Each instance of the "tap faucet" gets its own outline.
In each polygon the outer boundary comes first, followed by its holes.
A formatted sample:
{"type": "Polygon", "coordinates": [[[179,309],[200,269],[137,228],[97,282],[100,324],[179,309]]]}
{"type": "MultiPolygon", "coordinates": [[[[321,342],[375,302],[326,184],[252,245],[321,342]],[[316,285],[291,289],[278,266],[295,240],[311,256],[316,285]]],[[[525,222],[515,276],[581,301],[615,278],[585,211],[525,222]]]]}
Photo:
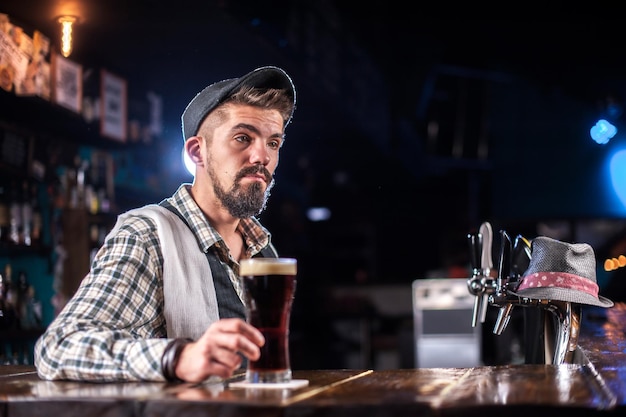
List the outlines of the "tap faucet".
{"type": "Polygon", "coordinates": [[[546,363],[558,364],[573,363],[574,359],[574,355],[577,345],[582,315],[582,305],[563,301],[547,300],[544,308],[551,313],[554,321],[549,320],[550,316],[546,316],[544,324],[545,340],[546,343],[545,356],[546,363]],[[553,353],[552,357],[548,356],[553,353]]]}
{"type": "Polygon", "coordinates": [[[520,283],[523,273],[528,267],[531,255],[530,242],[519,234],[513,244],[507,232],[501,229],[500,234],[501,240],[497,279],[490,279],[486,275],[483,267],[478,260],[477,253],[483,249],[481,234],[468,235],[472,252],[472,275],[468,280],[468,287],[471,294],[476,296],[472,325],[475,326],[482,313],[479,311],[489,304],[500,309],[493,330],[494,334],[501,335],[508,326],[514,308],[518,306],[528,308],[540,308],[550,314],[543,315],[545,323],[540,323],[543,332],[544,348],[544,359],[546,364],[560,364],[573,362],[579,334],[582,311],[581,305],[563,301],[543,299],[533,299],[520,296],[514,293],[520,283]]]}
{"type": "Polygon", "coordinates": [[[487,221],[481,225],[478,233],[472,233],[468,234],[468,241],[470,249],[470,260],[472,267],[472,275],[467,282],[469,292],[475,296],[472,321],[472,326],[476,328],[477,322],[484,323],[486,319],[487,308],[489,301],[489,297],[496,289],[495,281],[492,277],[492,270],[493,266],[492,257],[492,231],[491,226],[487,221]]]}
{"type": "Polygon", "coordinates": [[[500,231],[501,239],[500,257],[498,267],[498,272],[494,294],[490,298],[491,303],[499,308],[498,315],[494,327],[493,333],[497,335],[501,335],[508,325],[513,309],[514,305],[513,301],[508,299],[507,295],[507,291],[511,278],[510,274],[511,268],[511,258],[512,246],[510,238],[505,230],[500,231]]]}
{"type": "Polygon", "coordinates": [[[545,347],[544,352],[545,364],[555,364],[574,363],[574,354],[577,347],[578,338],[582,316],[582,305],[574,303],[554,300],[533,299],[514,296],[500,301],[494,300],[494,305],[500,305],[500,313],[494,327],[494,333],[500,335],[508,323],[510,317],[510,313],[514,306],[542,308],[551,314],[544,316],[543,330],[545,347]]]}

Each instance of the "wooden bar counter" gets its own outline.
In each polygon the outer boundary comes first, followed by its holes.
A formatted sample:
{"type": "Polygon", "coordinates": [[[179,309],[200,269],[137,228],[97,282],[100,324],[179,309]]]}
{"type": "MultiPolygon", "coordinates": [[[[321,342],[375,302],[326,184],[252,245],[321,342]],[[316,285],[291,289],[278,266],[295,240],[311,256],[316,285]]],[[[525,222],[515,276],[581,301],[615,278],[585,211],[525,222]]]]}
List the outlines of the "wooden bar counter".
{"type": "Polygon", "coordinates": [[[310,416],[474,416],[561,415],[566,416],[623,415],[626,411],[626,325],[626,306],[617,304],[613,309],[584,312],[579,341],[580,364],[487,366],[471,368],[433,368],[386,370],[380,371],[347,369],[294,371],[294,378],[309,380],[308,386],[296,389],[256,389],[230,387],[231,383],[242,379],[241,375],[224,382],[200,384],[133,383],[94,383],[63,381],[44,381],[38,378],[32,366],[0,366],[0,417],[73,416],[227,416],[231,417],[310,416]]]}

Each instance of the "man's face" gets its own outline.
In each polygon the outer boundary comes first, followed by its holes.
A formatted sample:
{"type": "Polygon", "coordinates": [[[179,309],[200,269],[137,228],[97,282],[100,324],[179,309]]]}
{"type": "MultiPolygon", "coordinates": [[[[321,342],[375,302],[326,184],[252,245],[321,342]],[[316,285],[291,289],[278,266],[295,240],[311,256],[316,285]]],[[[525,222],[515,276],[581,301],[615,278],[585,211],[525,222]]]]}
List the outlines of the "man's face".
{"type": "Polygon", "coordinates": [[[278,164],[279,150],[283,140],[283,121],[278,111],[260,109],[249,106],[241,106],[229,105],[225,110],[228,116],[217,123],[211,140],[206,141],[206,173],[212,184],[214,195],[221,204],[233,217],[242,218],[256,215],[264,210],[274,182],[273,175],[278,164]]]}

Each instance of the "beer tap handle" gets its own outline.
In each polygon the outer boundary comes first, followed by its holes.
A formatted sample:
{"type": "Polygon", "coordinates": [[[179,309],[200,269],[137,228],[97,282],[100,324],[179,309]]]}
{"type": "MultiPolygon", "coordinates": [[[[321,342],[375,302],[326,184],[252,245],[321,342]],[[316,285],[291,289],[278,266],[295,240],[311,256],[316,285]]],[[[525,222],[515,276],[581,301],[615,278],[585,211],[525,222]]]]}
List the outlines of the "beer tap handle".
{"type": "Polygon", "coordinates": [[[481,224],[478,235],[482,237],[481,252],[481,263],[480,263],[482,278],[481,282],[482,286],[482,292],[479,311],[478,318],[481,323],[485,323],[486,319],[489,295],[495,291],[494,285],[494,281],[491,275],[493,267],[492,249],[493,239],[493,233],[491,224],[488,221],[481,224]]]}
{"type": "Polygon", "coordinates": [[[468,239],[470,254],[470,262],[472,269],[473,275],[479,274],[482,268],[481,263],[483,240],[481,233],[471,233],[467,235],[468,239]]]}
{"type": "Polygon", "coordinates": [[[512,251],[511,274],[511,278],[516,281],[520,280],[523,274],[529,266],[531,257],[531,245],[530,241],[521,235],[517,235],[514,242],[512,251]]]}
{"type": "Polygon", "coordinates": [[[482,283],[482,272],[480,263],[481,259],[482,243],[482,237],[480,234],[472,233],[468,235],[468,239],[470,254],[470,259],[472,270],[472,275],[467,282],[469,293],[475,296],[472,318],[472,327],[475,327],[477,323],[482,310],[483,310],[483,295],[484,289],[482,283]]]}
{"type": "MultiPolygon", "coordinates": [[[[496,284],[496,293],[499,295],[505,294],[506,289],[511,269],[511,259],[512,245],[511,240],[506,231],[501,230],[501,244],[499,261],[498,266],[498,274],[496,284]]],[[[511,302],[507,302],[500,306],[500,309],[498,315],[493,331],[494,334],[499,335],[504,331],[507,326],[510,319],[513,306],[511,302]]]]}
{"type": "Polygon", "coordinates": [[[481,257],[480,266],[483,272],[484,276],[488,277],[491,275],[491,271],[493,267],[492,250],[493,237],[493,233],[492,228],[489,222],[485,222],[480,225],[479,231],[479,235],[482,239],[480,257],[481,257]]]}
{"type": "Polygon", "coordinates": [[[511,270],[512,244],[511,240],[508,234],[505,230],[500,230],[501,238],[501,242],[500,255],[498,267],[498,273],[496,287],[496,291],[500,294],[504,293],[510,276],[511,270]]]}

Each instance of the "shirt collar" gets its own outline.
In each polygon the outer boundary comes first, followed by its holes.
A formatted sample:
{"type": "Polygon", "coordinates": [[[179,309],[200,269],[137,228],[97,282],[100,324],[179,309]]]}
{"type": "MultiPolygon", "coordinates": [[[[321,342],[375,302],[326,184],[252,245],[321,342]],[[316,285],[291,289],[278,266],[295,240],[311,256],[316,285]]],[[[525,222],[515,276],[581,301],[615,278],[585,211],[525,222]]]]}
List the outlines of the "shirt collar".
{"type": "MultiPolygon", "coordinates": [[[[218,232],[213,228],[191,195],[190,190],[191,184],[185,183],[180,185],[177,191],[168,199],[173,206],[181,213],[191,228],[198,240],[201,248],[206,254],[209,248],[222,239],[218,232]]],[[[242,235],[247,248],[247,255],[251,257],[260,252],[262,248],[268,245],[272,236],[267,229],[263,227],[257,218],[252,217],[241,219],[237,228],[242,235]]]]}

